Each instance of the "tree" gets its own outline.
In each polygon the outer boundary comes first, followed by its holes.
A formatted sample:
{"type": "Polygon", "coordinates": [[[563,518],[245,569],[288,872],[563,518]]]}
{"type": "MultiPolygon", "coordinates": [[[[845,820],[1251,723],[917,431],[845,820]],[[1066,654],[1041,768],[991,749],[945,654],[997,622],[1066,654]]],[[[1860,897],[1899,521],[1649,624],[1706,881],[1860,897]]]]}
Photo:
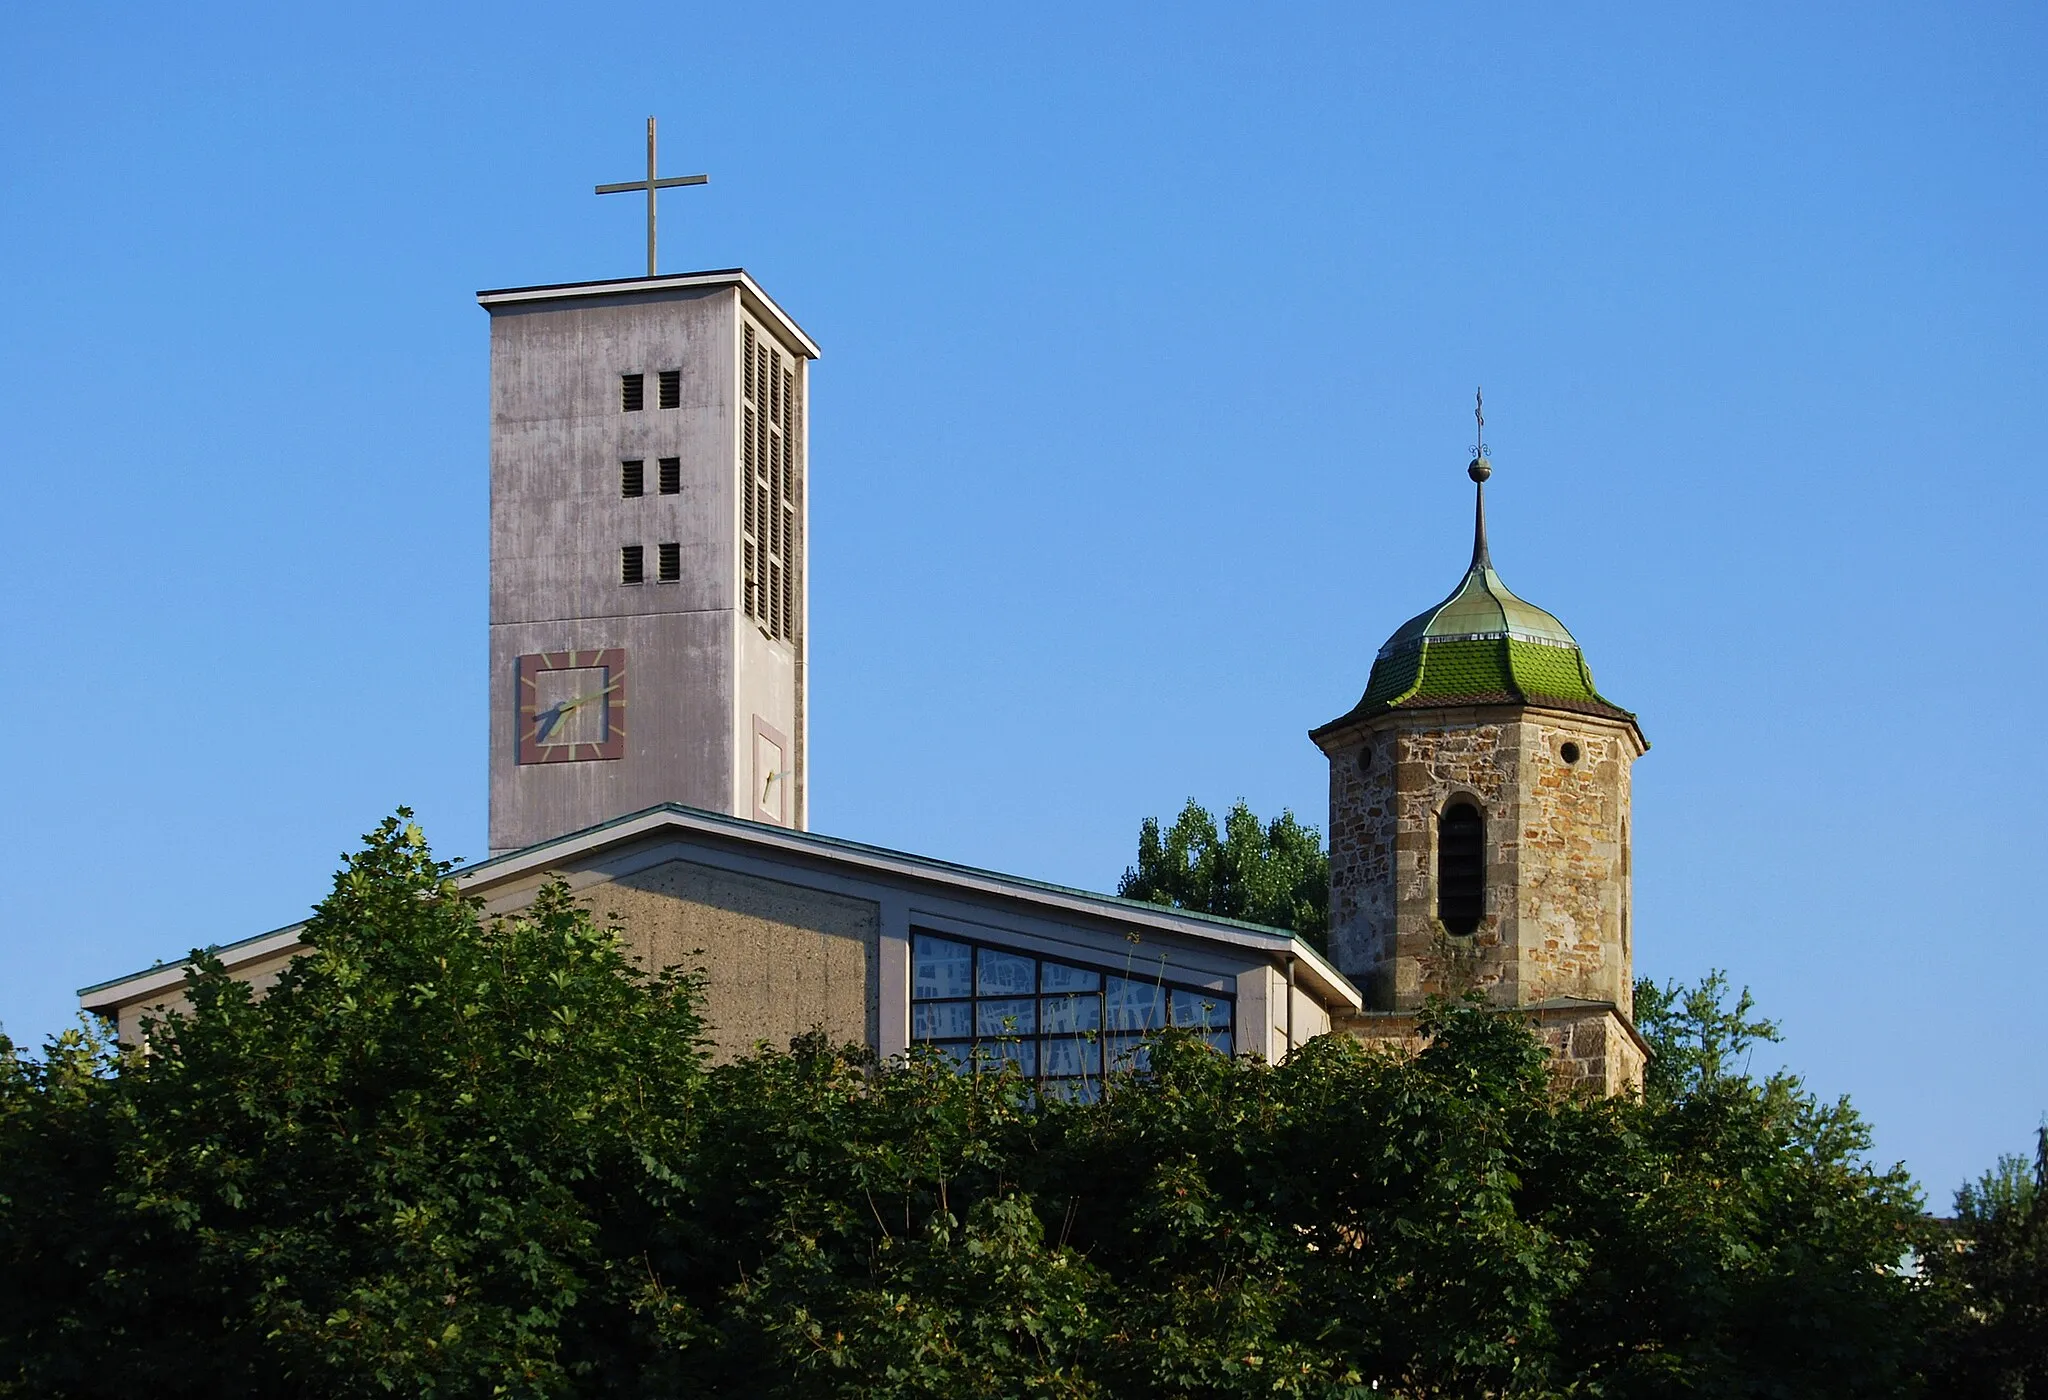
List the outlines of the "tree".
{"type": "Polygon", "coordinates": [[[87,1035],[62,1039],[39,1066],[10,1055],[0,1106],[0,1393],[28,1395],[553,1395],[615,1379],[639,1385],[695,1320],[661,1310],[636,1243],[678,1205],[701,1063],[696,987],[687,976],[642,977],[561,888],[548,889],[520,919],[490,920],[454,887],[403,810],[349,858],[304,933],[308,950],[261,1000],[198,953],[189,1014],[156,1025],[145,1052],[118,1053],[87,1035]]]}
{"type": "Polygon", "coordinates": [[[1748,1056],[1757,1044],[1778,1042],[1781,1033],[1774,1022],[1754,1017],[1754,1000],[1746,986],[1728,1006],[1729,983],[1724,970],[1714,969],[1695,986],[1638,979],[1635,986],[1634,1009],[1636,1024],[1653,1051],[1645,1076],[1645,1091],[1652,1101],[1669,1104],[1748,1079],[1748,1056]]]}
{"type": "Polygon", "coordinates": [[[1118,888],[1119,896],[1289,929],[1320,950],[1327,941],[1329,863],[1317,829],[1301,824],[1288,809],[1263,826],[1242,799],[1231,806],[1220,831],[1213,815],[1191,798],[1173,824],[1163,832],[1157,818],[1147,817],[1141,825],[1137,864],[1125,871],[1118,888]]]}
{"type": "Polygon", "coordinates": [[[1845,1104],[1821,1105],[1786,1075],[1754,1080],[1736,1060],[1758,1021],[1717,982],[1699,997],[1674,988],[1648,1022],[1676,1060],[1689,1037],[1695,1067],[1639,1101],[1561,1093],[1529,1028],[1474,1001],[1429,1008],[1426,1049],[1405,1059],[1325,1036],[1276,1065],[1218,1055],[1188,1031],[1161,1032],[1147,1073],[1112,1077],[1098,1103],[1044,1102],[1011,1070],[963,1075],[927,1052],[890,1066],[816,1037],[708,1066],[693,979],[640,974],[559,885],[518,918],[491,920],[455,889],[403,812],[350,857],[308,929],[309,952],[259,999],[202,957],[190,1012],[157,1025],[143,1054],[76,1033],[31,1056],[0,1053],[0,1396],[333,1396],[1069,1397],[1870,1396],[1914,1393],[1947,1295],[1897,1265],[1933,1245],[1904,1174],[1867,1165],[1867,1137],[1845,1104]]]}
{"type": "Polygon", "coordinates": [[[1951,1292],[1955,1305],[1949,1334],[1944,1379],[1952,1394],[2007,1400],[2048,1397],[2048,1125],[2038,1130],[2033,1160],[2005,1154],[1991,1170],[1956,1191],[1951,1238],[1926,1259],[1930,1274],[1951,1292]]]}

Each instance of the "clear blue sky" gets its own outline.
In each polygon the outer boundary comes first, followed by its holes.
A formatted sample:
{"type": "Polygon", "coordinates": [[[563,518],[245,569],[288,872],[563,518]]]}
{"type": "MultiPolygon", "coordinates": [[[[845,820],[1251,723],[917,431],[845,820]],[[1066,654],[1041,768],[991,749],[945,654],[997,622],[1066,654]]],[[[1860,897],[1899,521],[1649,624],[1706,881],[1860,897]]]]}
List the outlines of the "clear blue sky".
{"type": "Polygon", "coordinates": [[[1324,775],[1304,732],[1355,702],[1379,641],[1454,582],[1468,549],[1470,391],[1488,388],[1494,557],[1509,584],[1576,630],[1607,693],[1639,712],[1655,748],[1637,767],[1638,970],[1675,978],[1725,966],[1787,1030],[1780,1056],[1826,1094],[1849,1093],[1935,1196],[2029,1138],[2047,1102],[2041,469],[2031,430],[2043,388],[2043,10],[2026,4],[1639,6],[230,6],[12,5],[0,23],[0,576],[7,616],[8,755],[0,798],[0,1024],[30,1042],[68,1023],[75,987],[298,918],[356,835],[405,801],[448,856],[484,852],[486,324],[475,289],[639,272],[641,207],[590,190],[639,170],[644,116],[661,117],[668,170],[713,178],[664,202],[666,269],[746,265],[821,343],[813,424],[814,825],[820,830],[1079,885],[1113,887],[1142,818],[1196,798],[1324,819],[1324,775]]]}

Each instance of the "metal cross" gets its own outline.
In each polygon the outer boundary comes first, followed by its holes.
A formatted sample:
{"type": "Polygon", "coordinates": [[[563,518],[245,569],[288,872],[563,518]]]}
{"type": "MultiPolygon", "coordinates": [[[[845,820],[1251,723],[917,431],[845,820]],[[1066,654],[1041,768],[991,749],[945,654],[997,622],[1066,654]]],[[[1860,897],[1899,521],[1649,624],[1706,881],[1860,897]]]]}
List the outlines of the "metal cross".
{"type": "Polygon", "coordinates": [[[708,175],[701,174],[682,177],[656,178],[656,120],[651,115],[647,120],[647,175],[644,181],[603,184],[594,187],[597,195],[641,191],[645,191],[647,202],[647,276],[657,276],[656,251],[656,193],[659,189],[708,184],[708,175]]]}
{"type": "Polygon", "coordinates": [[[1484,424],[1483,409],[1483,387],[1475,390],[1475,411],[1476,437],[1473,454],[1475,458],[1485,457],[1488,453],[1483,433],[1484,424]]]}

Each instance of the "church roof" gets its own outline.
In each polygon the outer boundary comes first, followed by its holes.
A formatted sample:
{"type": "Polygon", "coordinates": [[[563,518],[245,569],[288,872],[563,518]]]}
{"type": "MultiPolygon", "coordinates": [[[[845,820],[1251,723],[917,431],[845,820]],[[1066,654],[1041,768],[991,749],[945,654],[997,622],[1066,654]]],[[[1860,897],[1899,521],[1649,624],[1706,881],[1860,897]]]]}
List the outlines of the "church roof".
{"type": "MultiPolygon", "coordinates": [[[[602,860],[607,852],[650,840],[676,838],[723,846],[775,861],[815,866],[848,875],[912,882],[959,896],[1012,903],[1050,918],[1101,921],[1122,929],[1232,947],[1264,959],[1290,959],[1297,962],[1303,985],[1342,1010],[1355,1011],[1363,1004],[1359,991],[1329,960],[1290,930],[1074,888],[840,838],[755,822],[668,802],[463,867],[452,874],[463,890],[480,895],[579,864],[602,860]]],[[[79,990],[82,1008],[104,1014],[120,1004],[182,986],[190,960],[182,958],[79,990]]],[[[302,923],[210,949],[231,971],[255,961],[300,949],[302,923]]]]}
{"type": "Polygon", "coordinates": [[[1312,732],[1312,738],[1391,711],[1487,705],[1532,705],[1634,722],[1634,716],[1599,694],[1577,640],[1554,615],[1509,591],[1492,565],[1484,517],[1484,486],[1491,464],[1481,455],[1467,469],[1478,487],[1473,554],[1465,575],[1446,598],[1403,624],[1377,652],[1364,695],[1351,711],[1312,732]]]}

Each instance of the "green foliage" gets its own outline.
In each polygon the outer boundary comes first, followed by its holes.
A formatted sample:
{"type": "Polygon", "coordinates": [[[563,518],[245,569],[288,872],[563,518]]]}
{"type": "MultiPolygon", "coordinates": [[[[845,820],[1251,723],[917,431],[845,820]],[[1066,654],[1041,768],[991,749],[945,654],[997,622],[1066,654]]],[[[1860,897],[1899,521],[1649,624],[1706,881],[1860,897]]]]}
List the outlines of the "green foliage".
{"type": "Polygon", "coordinates": [[[633,1244],[682,1199],[671,1164],[686,1157],[700,1072],[695,986],[685,977],[642,978],[561,888],[547,890],[519,920],[489,921],[452,886],[403,812],[349,859],[305,931],[310,948],[260,1001],[201,954],[190,1014],[157,1025],[146,1052],[119,1058],[86,1035],[60,1040],[40,1067],[15,1061],[0,1102],[0,1392],[28,1395],[552,1395],[639,1365],[676,1327],[648,1309],[648,1275],[633,1244]]]}
{"type": "Polygon", "coordinates": [[[1729,987],[1726,973],[1716,968],[1694,987],[1673,983],[1660,986],[1646,978],[1637,981],[1634,994],[1634,1020],[1653,1052],[1646,1074],[1645,1092],[1653,1101],[1670,1102],[1748,1078],[1748,1055],[1757,1043],[1775,1043],[1781,1038],[1776,1023],[1754,1017],[1754,1000],[1746,986],[1728,1006],[1729,987]]]}
{"type": "Polygon", "coordinates": [[[2011,1400],[2048,1396],[2048,1126],[2039,1130],[2032,1162],[2015,1155],[2002,1156],[1994,1168],[1956,1192],[1952,1237],[1925,1260],[1929,1273],[1956,1301],[1946,1348],[1945,1386],[1951,1394],[2011,1400]]]}
{"type": "MultiPolygon", "coordinates": [[[[408,822],[387,822],[346,865],[308,933],[312,951],[259,1000],[206,963],[189,1014],[157,1027],[146,1054],[116,1051],[87,1032],[59,1038],[38,1059],[0,1053],[0,1395],[913,1397],[1868,1396],[1912,1393],[1947,1294],[1895,1265],[1933,1246],[1904,1176],[1865,1165],[1866,1135],[1846,1105],[1820,1105],[1785,1076],[1753,1081],[1737,1062],[1758,1021],[1717,984],[1701,1002],[1672,991],[1657,1031],[1699,1050],[1692,1068],[1640,1102],[1560,1094],[1527,1027],[1475,1003],[1433,1007],[1424,1052],[1404,1060],[1325,1036],[1278,1065],[1219,1056],[1185,1031],[1154,1040],[1150,1074],[1111,1079],[1099,1104],[1041,1104],[1013,1073],[964,1075],[924,1053],[889,1068],[815,1038],[707,1066],[691,979],[641,976],[559,886],[518,919],[492,920],[456,892],[408,822]]],[[[1987,1220],[2020,1197],[1985,1187],[1987,1220]]]]}
{"type": "Polygon", "coordinates": [[[1263,825],[1241,799],[1227,813],[1220,831],[1213,815],[1191,798],[1173,824],[1163,831],[1157,818],[1146,818],[1141,825],[1137,865],[1124,873],[1117,892],[1124,897],[1290,929],[1319,950],[1327,946],[1329,861],[1316,828],[1302,825],[1289,810],[1263,825]]]}

